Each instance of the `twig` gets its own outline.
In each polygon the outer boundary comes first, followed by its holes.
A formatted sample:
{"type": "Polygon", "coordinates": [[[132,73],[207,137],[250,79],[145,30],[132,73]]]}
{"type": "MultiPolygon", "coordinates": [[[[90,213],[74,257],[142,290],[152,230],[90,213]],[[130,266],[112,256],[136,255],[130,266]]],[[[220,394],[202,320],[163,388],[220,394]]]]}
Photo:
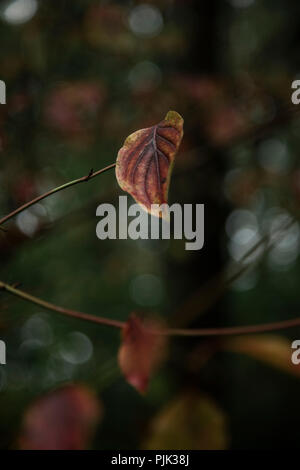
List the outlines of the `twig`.
{"type": "MultiPolygon", "coordinates": [[[[259,325],[255,325],[236,327],[214,328],[192,329],[185,329],[169,328],[153,331],[153,334],[171,336],[224,336],[266,332],[294,327],[300,325],[300,318],[296,318],[294,319],[278,322],[259,325]]],[[[121,321],[96,316],[68,309],[53,304],[33,296],[10,285],[0,281],[0,289],[5,291],[24,300],[43,307],[48,310],[71,317],[99,324],[113,327],[121,329],[125,328],[125,323],[121,321]]]]}
{"type": "Polygon", "coordinates": [[[223,336],[238,335],[254,333],[258,333],[269,332],[271,331],[285,329],[297,326],[300,326],[300,317],[293,319],[271,323],[269,323],[258,325],[252,325],[232,327],[214,328],[192,329],[182,329],[172,328],[160,331],[156,333],[170,336],[223,336]]]}
{"type": "Polygon", "coordinates": [[[99,324],[115,327],[121,329],[125,326],[124,322],[96,316],[64,308],[48,302],[41,299],[33,296],[23,291],[18,289],[13,286],[0,281],[0,290],[3,290],[7,292],[24,300],[40,306],[48,310],[54,311],[61,314],[99,324]]]}
{"type": "Polygon", "coordinates": [[[75,185],[80,183],[87,182],[99,175],[115,167],[117,163],[113,163],[95,172],[91,170],[88,175],[69,182],[64,184],[49,191],[37,197],[21,206],[9,214],[4,217],[0,219],[0,226],[16,215],[22,212],[31,206],[44,199],[58,192],[75,185]]]}
{"type": "MultiPolygon", "coordinates": [[[[247,264],[244,262],[262,246],[268,243],[270,236],[265,234],[258,242],[246,252],[239,262],[238,267],[234,272],[227,277],[227,268],[202,286],[190,295],[190,296],[177,310],[174,315],[174,321],[178,326],[182,326],[182,320],[186,324],[191,322],[194,318],[210,308],[220,297],[226,290],[231,285],[251,268],[253,268],[253,264],[247,264]]],[[[278,238],[284,235],[285,231],[289,229],[296,221],[293,217],[284,222],[280,228],[273,234],[274,238],[274,241],[270,243],[264,251],[264,255],[268,251],[278,242],[278,238]]]]}

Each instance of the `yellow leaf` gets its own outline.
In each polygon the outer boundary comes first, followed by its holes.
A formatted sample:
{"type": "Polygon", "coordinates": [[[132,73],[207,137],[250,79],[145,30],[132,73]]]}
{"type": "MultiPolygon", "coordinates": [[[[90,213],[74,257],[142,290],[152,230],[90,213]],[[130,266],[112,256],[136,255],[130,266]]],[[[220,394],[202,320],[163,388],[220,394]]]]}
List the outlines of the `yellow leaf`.
{"type": "Polygon", "coordinates": [[[195,392],[185,394],[177,398],[168,405],[155,417],[152,423],[149,437],[143,445],[143,449],[156,450],[182,449],[191,450],[221,450],[227,448],[228,442],[226,420],[224,413],[218,407],[213,400],[204,395],[195,392]]]}

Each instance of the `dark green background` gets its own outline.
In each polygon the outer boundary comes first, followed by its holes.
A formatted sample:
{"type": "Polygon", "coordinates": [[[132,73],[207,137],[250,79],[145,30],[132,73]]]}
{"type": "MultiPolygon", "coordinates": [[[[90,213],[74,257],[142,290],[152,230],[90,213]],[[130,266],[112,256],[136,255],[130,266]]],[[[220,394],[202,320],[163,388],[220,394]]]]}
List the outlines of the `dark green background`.
{"type": "MultiPolygon", "coordinates": [[[[169,109],[176,109],[185,118],[185,136],[175,164],[170,190],[170,202],[205,203],[205,247],[199,252],[185,251],[182,242],[99,241],[96,237],[96,208],[102,202],[115,203],[122,193],[112,171],[46,200],[35,214],[37,225],[29,237],[15,221],[7,224],[8,233],[0,232],[0,279],[10,283],[20,282],[23,289],[54,303],[97,315],[126,320],[131,311],[156,312],[172,324],[177,307],[194,291],[222,270],[230,259],[225,223],[231,211],[245,208],[256,214],[262,235],[267,212],[275,206],[296,214],[299,198],[299,120],[285,117],[286,108],[290,107],[291,83],[300,73],[300,4],[297,0],[216,1],[148,1],[163,18],[163,28],[151,36],[134,33],[127,19],[141,2],[123,1],[40,0],[34,18],[20,25],[11,24],[2,18],[9,2],[1,1],[0,44],[0,76],[7,84],[7,106],[0,105],[0,215],[4,215],[41,192],[114,162],[118,151],[127,135],[136,130],[160,121],[169,109]],[[266,153],[270,168],[261,165],[260,148],[267,139],[283,142],[287,153],[288,166],[272,171],[273,152],[266,153]],[[133,292],[137,276],[154,275],[154,285],[144,285],[146,301],[139,302],[133,292]],[[59,98],[59,89],[67,83],[75,84],[65,102],[59,98]]],[[[105,414],[91,443],[94,449],[138,448],[142,446],[154,416],[175,397],[187,390],[204,391],[226,414],[229,449],[255,448],[260,449],[299,448],[299,379],[246,356],[223,352],[217,340],[176,338],[171,341],[169,358],[152,380],[147,396],[141,396],[125,382],[118,368],[117,355],[120,339],[118,331],[58,316],[1,293],[0,336],[7,344],[7,365],[0,368],[0,448],[15,448],[23,413],[35,398],[69,380],[90,385],[102,401],[105,414]],[[59,353],[74,330],[86,334],[93,345],[93,355],[87,362],[70,367],[59,353]],[[24,324],[37,313],[52,331],[52,340],[42,346],[24,345],[24,324]],[[215,352],[201,368],[199,357],[206,348],[215,352]]],[[[187,326],[226,326],[270,322],[295,317],[299,314],[299,260],[275,268],[266,255],[255,269],[255,281],[250,289],[244,290],[234,286],[203,315],[196,316],[192,322],[181,320],[187,326]]],[[[280,333],[292,340],[300,338],[300,329],[280,333]]],[[[39,340],[39,328],[30,339],[39,340]]]]}

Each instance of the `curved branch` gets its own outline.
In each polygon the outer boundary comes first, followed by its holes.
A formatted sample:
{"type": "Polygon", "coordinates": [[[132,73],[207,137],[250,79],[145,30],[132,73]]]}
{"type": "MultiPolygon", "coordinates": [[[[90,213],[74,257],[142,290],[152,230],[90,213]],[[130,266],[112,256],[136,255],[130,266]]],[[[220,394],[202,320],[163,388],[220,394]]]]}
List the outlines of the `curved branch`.
{"type": "Polygon", "coordinates": [[[113,327],[121,329],[125,326],[124,322],[102,317],[100,317],[65,308],[48,302],[41,299],[33,296],[27,293],[1,281],[0,282],[0,290],[3,290],[7,292],[24,300],[40,306],[48,310],[68,316],[91,322],[113,327]]]}
{"type": "MultiPolygon", "coordinates": [[[[267,332],[276,330],[285,329],[300,325],[300,318],[296,318],[294,319],[272,323],[257,325],[253,325],[237,327],[214,328],[192,329],[183,329],[169,328],[153,331],[153,334],[169,336],[224,336],[245,334],[267,332]]],[[[24,300],[43,307],[44,308],[67,316],[95,323],[122,329],[125,327],[125,323],[121,321],[111,319],[92,315],[68,309],[53,304],[31,295],[10,285],[0,281],[0,289],[5,291],[24,300]]]]}
{"type": "Polygon", "coordinates": [[[107,166],[106,167],[95,172],[91,171],[88,175],[69,182],[64,184],[49,191],[37,197],[21,206],[9,214],[4,217],[0,219],[0,226],[7,221],[36,203],[50,196],[67,188],[75,185],[81,183],[89,181],[95,177],[115,167],[117,163],[114,163],[107,166]]]}

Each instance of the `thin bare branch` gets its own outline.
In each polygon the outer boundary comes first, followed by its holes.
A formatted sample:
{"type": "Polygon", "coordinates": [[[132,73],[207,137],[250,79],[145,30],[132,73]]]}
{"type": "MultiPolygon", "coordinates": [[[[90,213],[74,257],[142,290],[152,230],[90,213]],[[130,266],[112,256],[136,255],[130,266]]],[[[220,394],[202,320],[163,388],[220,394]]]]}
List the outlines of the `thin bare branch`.
{"type": "Polygon", "coordinates": [[[256,242],[254,246],[249,249],[233,269],[229,269],[232,273],[228,274],[228,267],[211,279],[209,280],[202,286],[191,294],[188,298],[177,310],[174,315],[174,323],[178,326],[183,326],[183,322],[186,324],[190,323],[193,319],[206,311],[223,295],[227,288],[231,286],[234,282],[242,276],[248,271],[253,268],[254,263],[246,263],[250,256],[263,246],[266,246],[262,254],[265,254],[276,245],[276,244],[291,226],[296,223],[296,219],[292,218],[288,218],[275,233],[271,234],[274,240],[270,241],[270,235],[266,234],[256,242]]]}
{"type": "Polygon", "coordinates": [[[90,180],[116,166],[116,163],[113,163],[95,172],[91,170],[88,175],[82,177],[64,184],[49,191],[37,197],[21,206],[4,217],[0,219],[0,226],[15,216],[20,213],[42,200],[54,194],[77,184],[90,181],[90,180]]]}
{"type": "MultiPolygon", "coordinates": [[[[266,332],[294,327],[300,325],[300,318],[296,318],[294,319],[278,322],[259,325],[255,325],[236,327],[214,328],[192,329],[183,329],[169,328],[153,331],[153,334],[172,336],[220,336],[237,335],[255,333],[266,332]]],[[[10,285],[0,281],[0,290],[3,290],[19,298],[60,314],[79,319],[107,326],[123,329],[126,326],[124,322],[107,318],[92,315],[72,310],[53,304],[31,295],[10,285]]]]}
{"type": "Polygon", "coordinates": [[[202,337],[211,336],[229,336],[246,334],[257,333],[261,333],[291,328],[296,326],[300,326],[300,317],[292,319],[276,322],[257,325],[252,325],[232,327],[214,328],[192,329],[182,329],[172,328],[160,331],[156,333],[171,336],[197,336],[195,337],[204,336],[202,337]]]}
{"type": "Polygon", "coordinates": [[[24,300],[40,306],[48,310],[54,311],[54,312],[68,316],[95,323],[113,327],[121,329],[125,326],[124,322],[119,321],[107,318],[92,315],[69,309],[50,303],[37,297],[35,297],[13,286],[0,281],[0,290],[3,290],[11,294],[24,300]]]}

